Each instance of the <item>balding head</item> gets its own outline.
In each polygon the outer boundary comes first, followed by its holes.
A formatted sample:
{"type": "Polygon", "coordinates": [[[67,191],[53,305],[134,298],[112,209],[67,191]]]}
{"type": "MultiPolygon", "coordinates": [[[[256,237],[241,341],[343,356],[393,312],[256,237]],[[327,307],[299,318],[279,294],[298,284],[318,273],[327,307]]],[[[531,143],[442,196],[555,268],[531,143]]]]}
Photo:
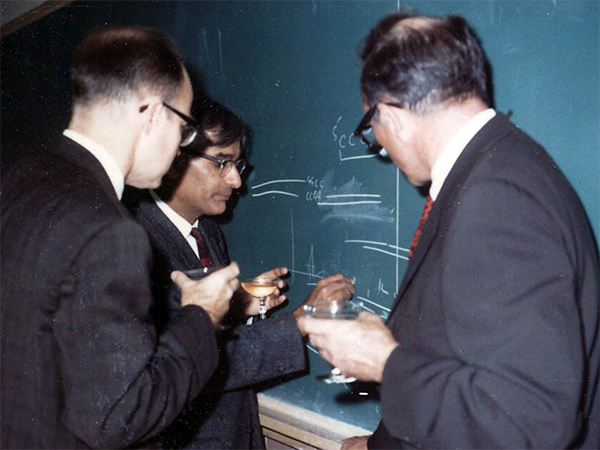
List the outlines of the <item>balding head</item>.
{"type": "Polygon", "coordinates": [[[380,101],[393,102],[417,113],[422,114],[452,102],[459,102],[472,98],[478,98],[486,104],[490,103],[487,85],[488,81],[487,63],[482,49],[473,31],[464,19],[455,16],[437,17],[415,16],[403,13],[398,13],[386,17],[379,22],[367,36],[361,56],[364,64],[361,80],[361,90],[365,103],[372,105],[380,101]]]}
{"type": "Polygon", "coordinates": [[[84,106],[95,102],[111,100],[121,100],[133,94],[153,94],[158,95],[169,101],[179,95],[185,76],[185,71],[172,43],[163,33],[153,29],[130,27],[102,28],[93,32],[81,43],[74,56],[71,68],[74,104],[78,106],[84,106]]]}

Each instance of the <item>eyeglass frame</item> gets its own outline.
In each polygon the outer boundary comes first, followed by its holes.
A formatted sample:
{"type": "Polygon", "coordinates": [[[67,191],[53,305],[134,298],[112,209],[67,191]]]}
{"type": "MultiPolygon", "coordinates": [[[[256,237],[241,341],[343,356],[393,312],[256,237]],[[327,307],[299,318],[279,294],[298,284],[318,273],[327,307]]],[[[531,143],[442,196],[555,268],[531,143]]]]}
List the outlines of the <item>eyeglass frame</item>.
{"type": "MultiPolygon", "coordinates": [[[[180,147],[184,148],[189,145],[195,140],[199,133],[200,127],[197,121],[190,117],[163,101],[163,105],[169,110],[174,113],[179,117],[187,124],[183,127],[181,132],[182,136],[180,144],[180,147]],[[186,139],[183,138],[183,128],[190,129],[192,130],[191,138],[186,139]],[[185,142],[188,140],[189,139],[189,142],[185,142]]],[[[139,108],[139,112],[142,113],[150,106],[148,105],[144,105],[139,108]]]]}
{"type": "Polygon", "coordinates": [[[201,153],[202,154],[197,154],[191,153],[190,156],[203,158],[214,163],[219,165],[220,176],[224,177],[228,174],[234,166],[240,175],[244,172],[244,171],[247,166],[247,161],[244,157],[236,160],[232,159],[223,159],[217,158],[213,156],[201,153]]]}
{"type": "MultiPolygon", "coordinates": [[[[200,126],[198,122],[165,102],[162,102],[164,106],[186,122],[186,127],[193,129],[193,137],[188,141],[190,142],[180,144],[180,148],[190,157],[199,157],[211,161],[219,166],[219,173],[221,177],[225,177],[231,170],[234,166],[240,175],[242,174],[247,166],[247,160],[243,158],[237,160],[229,159],[222,159],[201,153],[197,153],[191,149],[185,148],[188,146],[195,140],[198,135],[202,135],[200,126]]],[[[140,113],[146,110],[149,105],[145,105],[139,108],[140,113]]],[[[182,138],[182,142],[184,142],[183,137],[182,138]]]]}
{"type": "MultiPolygon", "coordinates": [[[[377,102],[367,110],[363,117],[357,126],[353,134],[361,140],[367,147],[368,152],[379,154],[384,157],[387,157],[387,153],[381,144],[379,144],[375,138],[372,143],[363,133],[367,130],[372,129],[371,121],[376,113],[379,102],[377,102]]],[[[381,102],[386,105],[402,109],[403,107],[400,103],[386,102],[381,102]]]]}
{"type": "Polygon", "coordinates": [[[200,127],[197,121],[178,110],[165,102],[162,104],[168,109],[174,113],[183,120],[186,124],[185,128],[191,129],[192,133],[191,138],[188,138],[189,142],[183,139],[183,127],[182,130],[182,140],[180,144],[182,148],[189,146],[195,140],[199,133],[200,127]]]}

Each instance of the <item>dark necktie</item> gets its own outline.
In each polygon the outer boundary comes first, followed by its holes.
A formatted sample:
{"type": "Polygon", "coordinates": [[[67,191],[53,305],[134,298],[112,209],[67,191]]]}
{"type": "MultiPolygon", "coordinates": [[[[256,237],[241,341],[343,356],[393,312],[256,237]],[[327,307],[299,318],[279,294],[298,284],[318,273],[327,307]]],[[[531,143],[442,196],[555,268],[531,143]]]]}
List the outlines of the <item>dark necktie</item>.
{"type": "Polygon", "coordinates": [[[428,194],[427,200],[424,206],[422,215],[416,231],[412,240],[409,253],[409,258],[412,258],[415,249],[418,243],[421,234],[422,228],[427,219],[430,211],[433,204],[433,199],[428,194]]]}
{"type": "Polygon", "coordinates": [[[206,243],[204,238],[198,228],[194,227],[191,230],[191,234],[195,239],[197,243],[198,249],[199,257],[202,267],[211,267],[213,264],[212,258],[208,247],[206,243]]]}

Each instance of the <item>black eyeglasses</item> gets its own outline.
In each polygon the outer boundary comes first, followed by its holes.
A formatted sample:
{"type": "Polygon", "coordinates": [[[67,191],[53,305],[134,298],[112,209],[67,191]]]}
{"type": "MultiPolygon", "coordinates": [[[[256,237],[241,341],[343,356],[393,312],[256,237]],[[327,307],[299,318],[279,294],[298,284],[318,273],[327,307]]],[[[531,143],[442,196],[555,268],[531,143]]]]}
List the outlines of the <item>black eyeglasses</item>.
{"type": "Polygon", "coordinates": [[[164,102],[163,103],[164,106],[185,121],[186,125],[181,127],[181,140],[180,147],[184,147],[187,146],[193,142],[198,134],[198,130],[200,127],[196,120],[184,114],[168,104],[164,102]]]}
{"type": "MultiPolygon", "coordinates": [[[[193,142],[198,134],[200,127],[196,120],[184,114],[168,104],[164,102],[162,103],[166,108],[174,113],[179,117],[187,123],[181,127],[181,138],[180,147],[184,147],[187,146],[193,142]]],[[[144,105],[139,108],[139,112],[142,113],[150,106],[148,105],[144,105]]]]}
{"type": "Polygon", "coordinates": [[[193,155],[198,157],[203,158],[212,162],[219,167],[220,175],[221,177],[225,177],[232,169],[235,166],[240,176],[244,171],[248,162],[244,159],[240,159],[236,160],[230,159],[220,159],[209,155],[203,154],[199,154],[197,155],[193,155]]]}
{"type": "MultiPolygon", "coordinates": [[[[386,157],[387,153],[381,144],[378,143],[374,135],[369,137],[365,136],[373,133],[371,122],[377,111],[377,102],[376,104],[370,107],[365,114],[354,131],[354,135],[360,138],[363,143],[367,146],[367,151],[380,154],[382,156],[386,157]]],[[[395,103],[383,103],[387,105],[398,108],[402,108],[402,105],[395,103]]]]}

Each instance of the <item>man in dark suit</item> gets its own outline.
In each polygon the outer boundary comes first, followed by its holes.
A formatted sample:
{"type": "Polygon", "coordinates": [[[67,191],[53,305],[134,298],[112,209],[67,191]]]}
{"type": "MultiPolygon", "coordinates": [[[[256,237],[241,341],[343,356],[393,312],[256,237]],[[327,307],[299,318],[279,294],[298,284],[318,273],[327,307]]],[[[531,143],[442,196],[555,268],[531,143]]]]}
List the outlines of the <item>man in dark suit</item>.
{"type": "Polygon", "coordinates": [[[145,232],[118,201],[125,183],[142,188],[157,187],[180,147],[189,141],[195,130],[186,128],[185,112],[189,112],[193,91],[185,70],[170,41],[158,31],[136,28],[106,28],[93,33],[77,48],[71,69],[74,89],[73,111],[68,130],[55,140],[32,153],[2,176],[2,288],[1,436],[2,448],[123,448],[148,439],[169,425],[199,392],[217,367],[218,359],[214,327],[228,310],[229,300],[238,286],[236,263],[198,283],[179,273],[172,274],[181,291],[182,310],[158,337],[149,312],[152,301],[150,286],[151,251],[145,232]]]}
{"type": "Polygon", "coordinates": [[[352,438],[344,443],[344,449],[374,448],[598,448],[598,327],[599,279],[597,247],[584,211],[572,187],[543,148],[489,106],[485,56],[474,34],[462,17],[417,17],[399,13],[384,18],[369,34],[364,45],[361,87],[366,114],[355,133],[361,136],[370,127],[377,141],[368,141],[372,150],[386,152],[414,186],[431,186],[421,226],[414,237],[412,256],[386,326],[375,316],[363,312],[357,321],[345,323],[304,319],[299,324],[324,357],[346,374],[381,383],[381,423],[372,436],[352,438]]]}
{"type": "MultiPolygon", "coordinates": [[[[238,117],[217,102],[204,101],[198,109],[198,136],[175,161],[159,189],[131,202],[132,213],[150,235],[156,265],[152,278],[155,299],[154,316],[159,329],[165,329],[181,309],[179,292],[166,274],[174,270],[191,270],[229,265],[227,246],[219,225],[211,218],[225,212],[229,198],[242,184],[241,175],[246,165],[245,159],[246,127],[238,117]]],[[[221,358],[218,369],[202,393],[174,424],[150,444],[163,448],[226,449],[249,449],[264,448],[254,387],[259,383],[303,370],[306,359],[304,343],[295,321],[300,308],[293,313],[281,314],[247,325],[248,317],[258,313],[257,300],[238,290],[235,297],[236,303],[228,316],[227,325],[217,333],[221,358]]],[[[353,281],[338,274],[321,280],[305,302],[310,303],[338,298],[350,299],[354,291],[353,281]]],[[[262,276],[284,276],[287,268],[275,268],[262,276]]],[[[269,301],[270,308],[281,303],[285,298],[277,293],[269,301]]]]}

